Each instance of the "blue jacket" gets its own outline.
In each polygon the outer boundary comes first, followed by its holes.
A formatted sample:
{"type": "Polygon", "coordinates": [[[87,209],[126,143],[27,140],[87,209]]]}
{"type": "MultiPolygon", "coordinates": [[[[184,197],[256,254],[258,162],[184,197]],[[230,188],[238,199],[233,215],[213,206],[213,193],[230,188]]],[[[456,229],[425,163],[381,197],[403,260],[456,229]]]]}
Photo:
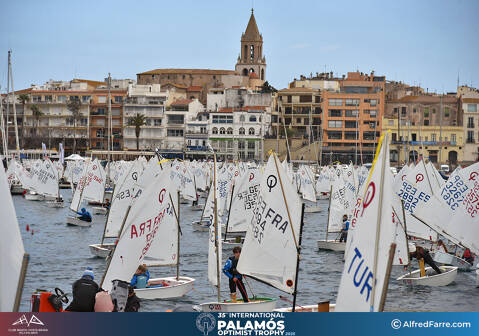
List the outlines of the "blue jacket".
{"type": "Polygon", "coordinates": [[[242,279],[242,275],[241,274],[237,272],[236,268],[238,260],[237,261],[234,257],[230,257],[226,262],[224,267],[223,268],[223,273],[230,279],[236,278],[238,279],[242,279]]]}
{"type": "Polygon", "coordinates": [[[87,211],[84,212],[80,211],[76,213],[79,215],[80,215],[80,219],[86,221],[91,221],[92,219],[91,214],[87,211]]]}
{"type": "Polygon", "coordinates": [[[343,231],[348,231],[349,227],[349,221],[347,221],[343,224],[344,226],[343,231]]]}
{"type": "Polygon", "coordinates": [[[150,276],[149,270],[146,270],[146,272],[138,275],[136,274],[134,274],[130,283],[131,286],[134,287],[137,285],[138,281],[138,277],[145,276],[146,276],[146,284],[149,280],[150,276]]]}

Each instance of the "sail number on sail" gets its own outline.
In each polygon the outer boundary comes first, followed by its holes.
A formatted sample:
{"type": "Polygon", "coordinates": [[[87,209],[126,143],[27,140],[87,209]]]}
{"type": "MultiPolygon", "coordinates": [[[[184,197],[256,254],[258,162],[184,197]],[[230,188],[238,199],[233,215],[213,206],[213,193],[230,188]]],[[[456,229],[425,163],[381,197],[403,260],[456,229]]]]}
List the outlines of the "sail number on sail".
{"type": "Polygon", "coordinates": [[[415,207],[416,207],[419,201],[423,201],[423,202],[427,203],[431,197],[430,195],[422,191],[418,193],[418,190],[409,183],[407,181],[403,181],[398,196],[403,199],[404,203],[404,209],[407,210],[412,214],[415,207]]]}
{"type": "Polygon", "coordinates": [[[469,188],[465,184],[459,175],[455,175],[453,181],[448,181],[441,191],[441,194],[443,198],[447,203],[453,211],[458,208],[460,203],[463,202],[465,194],[469,188]]]}
{"type": "Polygon", "coordinates": [[[246,190],[237,194],[237,196],[240,201],[243,201],[245,211],[253,208],[256,204],[256,203],[258,196],[259,188],[259,184],[258,184],[251,186],[246,190]]]}
{"type": "Polygon", "coordinates": [[[283,216],[278,213],[278,211],[273,210],[263,199],[263,197],[259,194],[258,204],[254,211],[252,220],[254,237],[257,239],[260,245],[262,241],[264,236],[265,225],[269,225],[273,226],[284,234],[289,224],[287,219],[283,219],[283,216]]]}
{"type": "Polygon", "coordinates": [[[352,271],[354,272],[353,283],[356,288],[360,288],[360,293],[361,295],[365,294],[365,289],[367,289],[365,301],[368,302],[370,297],[370,293],[372,290],[372,286],[373,274],[369,266],[366,265],[363,256],[356,246],[354,249],[354,255],[348,268],[348,275],[352,271]],[[359,275],[362,268],[362,273],[359,279],[358,273],[359,275]],[[355,268],[352,266],[355,265],[355,268]]]}
{"type": "Polygon", "coordinates": [[[464,207],[469,215],[472,217],[470,218],[475,218],[479,210],[479,183],[478,181],[474,181],[474,186],[469,192],[466,196],[464,200],[464,207]]]}

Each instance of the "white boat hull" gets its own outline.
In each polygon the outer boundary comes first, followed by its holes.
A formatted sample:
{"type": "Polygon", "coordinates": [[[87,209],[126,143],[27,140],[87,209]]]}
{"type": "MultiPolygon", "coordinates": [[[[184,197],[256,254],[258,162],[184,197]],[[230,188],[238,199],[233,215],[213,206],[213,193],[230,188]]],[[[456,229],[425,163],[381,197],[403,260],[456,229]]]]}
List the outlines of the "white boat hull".
{"type": "Polygon", "coordinates": [[[446,286],[453,282],[457,276],[457,272],[458,268],[451,266],[440,266],[440,270],[444,273],[438,274],[430,267],[425,267],[426,276],[422,277],[420,275],[420,270],[417,270],[397,278],[397,280],[409,285],[438,286],[446,286]]]}
{"type": "Polygon", "coordinates": [[[346,247],[346,243],[345,242],[341,242],[334,240],[318,240],[318,249],[335,251],[342,252],[344,252],[346,247]]]}
{"type": "Polygon", "coordinates": [[[107,258],[109,255],[111,250],[114,248],[115,244],[111,243],[112,244],[93,244],[89,245],[90,252],[96,257],[103,258],[107,258]]]}
{"type": "Polygon", "coordinates": [[[93,214],[96,215],[106,215],[107,211],[107,208],[101,207],[93,207],[92,210],[93,214]]]}
{"type": "Polygon", "coordinates": [[[305,209],[305,213],[317,213],[321,212],[321,210],[319,206],[306,206],[305,209]]]}
{"type": "Polygon", "coordinates": [[[29,192],[25,194],[24,197],[26,200],[35,201],[40,201],[44,200],[44,196],[35,193],[31,193],[29,192]]]}
{"type": "Polygon", "coordinates": [[[238,302],[234,303],[230,302],[229,300],[224,302],[215,302],[203,303],[198,306],[201,311],[206,312],[272,312],[276,307],[276,299],[272,298],[264,298],[266,299],[258,298],[254,301],[254,299],[250,298],[251,301],[247,303],[243,303],[242,300],[238,300],[238,302]]]}
{"type": "Polygon", "coordinates": [[[194,222],[193,221],[192,226],[193,231],[209,231],[209,225],[207,223],[201,222],[194,222]]]}
{"type": "Polygon", "coordinates": [[[454,255],[440,251],[435,251],[432,256],[433,260],[437,263],[445,265],[454,266],[458,267],[459,270],[463,271],[467,271],[471,270],[472,266],[471,264],[464,260],[454,255]]]}
{"type": "Polygon", "coordinates": [[[53,208],[63,208],[65,206],[64,202],[50,201],[49,201],[46,203],[48,207],[53,208]]]}
{"type": "Polygon", "coordinates": [[[203,209],[203,205],[192,205],[190,208],[190,210],[195,211],[202,211],[203,209]]]}
{"type": "Polygon", "coordinates": [[[168,286],[149,288],[135,289],[135,293],[139,299],[144,299],[150,300],[157,299],[166,299],[180,297],[184,296],[188,292],[193,289],[193,285],[195,281],[195,279],[188,277],[180,276],[178,281],[174,275],[173,277],[169,277],[161,278],[150,279],[149,282],[151,284],[162,282],[167,283],[168,286]]]}
{"type": "Polygon", "coordinates": [[[68,216],[66,221],[67,225],[77,226],[86,227],[90,227],[92,224],[92,222],[88,222],[84,221],[81,220],[76,217],[68,216]]]}
{"type": "Polygon", "coordinates": [[[225,249],[230,249],[236,246],[242,246],[244,242],[244,237],[239,237],[239,243],[236,237],[232,237],[230,238],[225,239],[227,240],[222,239],[222,248],[225,249]]]}

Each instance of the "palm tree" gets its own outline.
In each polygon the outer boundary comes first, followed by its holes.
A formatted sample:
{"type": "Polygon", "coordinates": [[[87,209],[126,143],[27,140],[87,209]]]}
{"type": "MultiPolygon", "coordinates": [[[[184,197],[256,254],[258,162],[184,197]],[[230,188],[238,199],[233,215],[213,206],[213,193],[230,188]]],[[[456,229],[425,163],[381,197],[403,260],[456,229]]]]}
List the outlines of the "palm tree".
{"type": "Polygon", "coordinates": [[[23,106],[22,128],[21,137],[21,146],[23,149],[24,145],[24,132],[25,114],[25,106],[28,101],[29,103],[30,98],[28,94],[20,94],[17,99],[23,106]]]}
{"type": "Polygon", "coordinates": [[[70,97],[67,103],[67,109],[72,112],[73,119],[74,125],[74,140],[72,153],[76,153],[76,130],[77,120],[81,117],[80,113],[81,107],[81,102],[79,98],[76,98],[70,97]]]}
{"type": "Polygon", "coordinates": [[[32,112],[32,114],[36,122],[35,133],[35,134],[38,138],[39,119],[43,114],[43,113],[39,107],[37,105],[33,104],[30,108],[32,112]]]}
{"type": "Polygon", "coordinates": [[[141,128],[141,126],[145,125],[145,117],[143,114],[139,114],[137,113],[134,117],[129,120],[129,125],[131,126],[135,126],[136,144],[137,150],[139,150],[139,139],[141,128]]]}

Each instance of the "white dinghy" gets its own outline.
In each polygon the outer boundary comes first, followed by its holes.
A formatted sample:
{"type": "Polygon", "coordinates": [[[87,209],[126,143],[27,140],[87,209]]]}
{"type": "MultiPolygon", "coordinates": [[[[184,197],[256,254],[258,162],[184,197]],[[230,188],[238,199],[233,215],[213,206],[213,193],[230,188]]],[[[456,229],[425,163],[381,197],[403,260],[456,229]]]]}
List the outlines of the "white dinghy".
{"type": "Polygon", "coordinates": [[[92,211],[94,215],[106,215],[108,211],[108,209],[104,207],[92,207],[92,211]]]}
{"type": "Polygon", "coordinates": [[[93,244],[89,245],[90,252],[96,257],[103,258],[107,258],[110,254],[113,249],[114,249],[115,245],[114,243],[109,243],[105,244],[93,244]]]}
{"type": "Polygon", "coordinates": [[[438,274],[430,267],[426,267],[425,270],[426,275],[421,277],[420,270],[416,270],[410,273],[403,275],[397,279],[405,284],[410,285],[435,286],[446,286],[453,282],[456,279],[458,267],[450,266],[439,266],[440,270],[444,273],[438,274]]]}
{"type": "Polygon", "coordinates": [[[433,252],[431,256],[432,256],[433,260],[437,263],[445,265],[458,267],[458,270],[463,271],[470,271],[472,267],[472,265],[463,259],[460,258],[452,254],[447,253],[437,250],[437,251],[433,252]]]}
{"type": "Polygon", "coordinates": [[[25,200],[34,201],[40,201],[44,200],[44,196],[41,195],[33,191],[28,191],[24,196],[25,200]]]}
{"type": "Polygon", "coordinates": [[[306,206],[305,209],[305,213],[317,213],[321,212],[321,208],[318,206],[306,206]]]}
{"type": "Polygon", "coordinates": [[[341,242],[338,240],[318,240],[317,242],[318,246],[318,249],[325,250],[327,250],[339,252],[344,252],[346,247],[346,242],[341,242]]]}

